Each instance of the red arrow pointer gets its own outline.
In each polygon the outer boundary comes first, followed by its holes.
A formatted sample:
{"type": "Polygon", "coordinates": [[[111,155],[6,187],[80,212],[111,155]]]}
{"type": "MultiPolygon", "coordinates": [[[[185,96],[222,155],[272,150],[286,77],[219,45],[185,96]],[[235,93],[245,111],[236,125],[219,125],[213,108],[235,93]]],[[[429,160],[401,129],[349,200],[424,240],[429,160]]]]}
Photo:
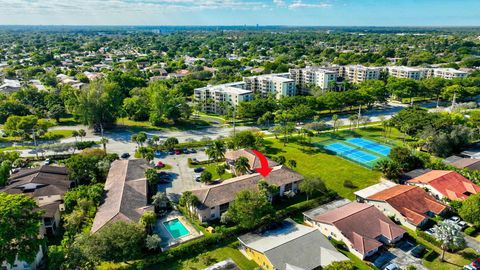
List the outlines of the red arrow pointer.
{"type": "Polygon", "coordinates": [[[267,177],[269,174],[273,169],[269,167],[267,159],[263,154],[256,150],[253,150],[252,148],[253,153],[260,159],[261,167],[257,168],[255,168],[257,172],[261,174],[263,177],[267,177]]]}

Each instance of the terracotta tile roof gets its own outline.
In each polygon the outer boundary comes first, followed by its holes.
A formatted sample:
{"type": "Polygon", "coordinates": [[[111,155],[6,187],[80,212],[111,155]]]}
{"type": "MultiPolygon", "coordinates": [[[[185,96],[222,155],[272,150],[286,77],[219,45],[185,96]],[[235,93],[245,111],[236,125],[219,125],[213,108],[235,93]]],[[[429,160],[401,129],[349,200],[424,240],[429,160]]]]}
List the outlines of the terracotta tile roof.
{"type": "Polygon", "coordinates": [[[203,206],[210,207],[216,206],[233,201],[237,192],[244,190],[256,190],[258,189],[257,185],[259,181],[263,179],[269,184],[273,184],[279,186],[299,181],[303,179],[302,175],[282,165],[274,167],[271,173],[265,178],[264,178],[258,173],[248,174],[223,181],[221,184],[209,186],[209,187],[193,190],[192,193],[199,199],[203,206]]]}
{"type": "Polygon", "coordinates": [[[94,233],[110,222],[114,222],[120,220],[138,222],[144,211],[151,210],[152,207],[147,204],[147,181],[145,177],[145,170],[149,167],[147,161],[142,159],[135,160],[116,160],[111,165],[104,188],[105,192],[104,202],[99,207],[92,226],[91,232],[94,233]]]}
{"type": "MultiPolygon", "coordinates": [[[[240,157],[245,157],[248,159],[250,167],[252,170],[256,168],[261,167],[260,161],[257,156],[253,153],[251,149],[241,149],[233,151],[229,151],[225,153],[225,157],[228,163],[229,160],[233,161],[239,158],[240,157]]],[[[269,166],[271,167],[278,166],[279,164],[267,158],[269,166]]]]}
{"type": "Polygon", "coordinates": [[[415,225],[417,225],[427,218],[427,212],[438,214],[447,208],[447,206],[437,201],[423,189],[415,186],[398,185],[368,197],[369,200],[384,201],[389,204],[415,225]]]}
{"type": "Polygon", "coordinates": [[[411,184],[424,184],[428,185],[439,192],[444,196],[452,200],[462,200],[467,198],[471,194],[480,193],[480,187],[474,184],[469,180],[464,177],[455,171],[434,170],[430,172],[415,178],[408,181],[407,182],[411,184]]]}
{"type": "Polygon", "coordinates": [[[393,240],[402,235],[406,232],[393,222],[374,206],[372,205],[353,202],[320,215],[313,217],[314,220],[322,223],[331,224],[341,231],[344,236],[352,243],[355,249],[363,255],[383,245],[377,240],[381,235],[390,240],[393,240]]]}

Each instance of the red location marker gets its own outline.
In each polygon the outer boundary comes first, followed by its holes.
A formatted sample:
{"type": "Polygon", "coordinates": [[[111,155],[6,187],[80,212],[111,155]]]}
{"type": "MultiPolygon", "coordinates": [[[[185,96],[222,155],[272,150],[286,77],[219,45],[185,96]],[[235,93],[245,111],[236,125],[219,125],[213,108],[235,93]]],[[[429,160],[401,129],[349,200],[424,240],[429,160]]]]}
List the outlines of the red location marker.
{"type": "Polygon", "coordinates": [[[256,150],[253,150],[252,148],[253,153],[260,159],[261,167],[257,168],[255,168],[257,172],[261,174],[263,177],[267,177],[269,174],[273,169],[269,167],[267,159],[263,154],[256,150]]]}

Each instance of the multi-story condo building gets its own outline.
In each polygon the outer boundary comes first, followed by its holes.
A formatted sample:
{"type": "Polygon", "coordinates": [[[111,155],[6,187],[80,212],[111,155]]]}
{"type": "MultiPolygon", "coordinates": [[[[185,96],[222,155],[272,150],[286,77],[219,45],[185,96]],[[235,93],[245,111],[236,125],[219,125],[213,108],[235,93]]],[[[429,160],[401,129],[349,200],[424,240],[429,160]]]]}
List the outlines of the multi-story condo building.
{"type": "Polygon", "coordinates": [[[425,71],[425,70],[420,68],[416,68],[403,66],[390,66],[392,67],[387,67],[389,77],[390,76],[391,76],[399,78],[406,78],[410,79],[419,80],[426,76],[425,71]]]}
{"type": "Polygon", "coordinates": [[[296,91],[295,81],[292,79],[290,79],[290,73],[281,73],[279,74],[273,74],[245,77],[243,78],[245,85],[245,89],[253,91],[255,94],[259,93],[262,97],[266,97],[272,94],[278,99],[284,96],[293,96],[297,94],[296,91]]]}
{"type": "Polygon", "coordinates": [[[250,90],[246,90],[246,83],[242,82],[236,82],[234,83],[224,84],[220,85],[203,87],[204,88],[198,88],[194,90],[194,97],[195,101],[202,105],[202,110],[209,113],[222,114],[227,114],[227,107],[230,106],[236,107],[240,102],[249,101],[253,99],[253,92],[250,90]]]}
{"type": "Polygon", "coordinates": [[[465,78],[466,77],[468,76],[468,73],[466,72],[451,68],[436,68],[432,70],[432,76],[435,77],[439,77],[445,79],[465,78]]]}
{"type": "Polygon", "coordinates": [[[360,65],[347,65],[349,66],[345,66],[340,69],[340,76],[349,81],[355,83],[359,83],[368,80],[376,80],[380,79],[380,76],[382,68],[378,67],[367,67],[360,65]]]}
{"type": "Polygon", "coordinates": [[[297,87],[303,93],[307,92],[308,86],[319,86],[322,90],[331,89],[334,84],[336,83],[339,71],[338,67],[312,67],[308,66],[310,67],[295,69],[289,69],[290,77],[294,80],[297,87]]]}

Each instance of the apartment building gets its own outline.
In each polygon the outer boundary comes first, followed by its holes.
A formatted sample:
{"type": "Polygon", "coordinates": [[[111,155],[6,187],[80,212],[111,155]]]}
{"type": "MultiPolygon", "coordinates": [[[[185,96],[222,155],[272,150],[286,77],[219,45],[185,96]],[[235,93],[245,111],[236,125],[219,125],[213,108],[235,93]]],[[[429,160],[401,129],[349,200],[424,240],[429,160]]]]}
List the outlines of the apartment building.
{"type": "Polygon", "coordinates": [[[387,67],[389,77],[390,76],[391,76],[399,78],[406,78],[410,79],[419,80],[425,77],[426,76],[425,71],[424,69],[411,67],[401,66],[393,66],[391,67],[387,67]]]}
{"type": "Polygon", "coordinates": [[[221,114],[227,114],[227,109],[226,105],[237,107],[240,102],[249,101],[253,99],[253,92],[250,90],[246,90],[246,83],[242,82],[237,82],[235,83],[225,84],[221,85],[198,88],[194,90],[194,97],[195,101],[201,104],[203,111],[210,113],[221,114]]]}
{"type": "Polygon", "coordinates": [[[331,88],[333,83],[336,83],[339,72],[339,67],[305,67],[307,68],[291,69],[289,70],[290,76],[295,82],[298,89],[305,95],[307,88],[311,85],[320,87],[323,90],[331,88]]]}
{"type": "Polygon", "coordinates": [[[432,70],[432,76],[435,77],[439,77],[445,79],[465,78],[466,77],[468,76],[468,73],[466,72],[451,68],[436,68],[432,70]]]}
{"type": "Polygon", "coordinates": [[[243,78],[245,85],[245,89],[250,90],[256,94],[260,94],[263,98],[273,94],[277,99],[278,99],[284,96],[292,96],[296,95],[296,87],[294,79],[290,79],[290,73],[281,73],[279,74],[273,74],[245,77],[243,78]]]}
{"type": "Polygon", "coordinates": [[[345,66],[340,69],[340,76],[349,81],[355,83],[359,83],[368,80],[376,80],[380,79],[380,76],[382,68],[378,67],[368,67],[360,65],[347,65],[349,66],[345,66]]]}

